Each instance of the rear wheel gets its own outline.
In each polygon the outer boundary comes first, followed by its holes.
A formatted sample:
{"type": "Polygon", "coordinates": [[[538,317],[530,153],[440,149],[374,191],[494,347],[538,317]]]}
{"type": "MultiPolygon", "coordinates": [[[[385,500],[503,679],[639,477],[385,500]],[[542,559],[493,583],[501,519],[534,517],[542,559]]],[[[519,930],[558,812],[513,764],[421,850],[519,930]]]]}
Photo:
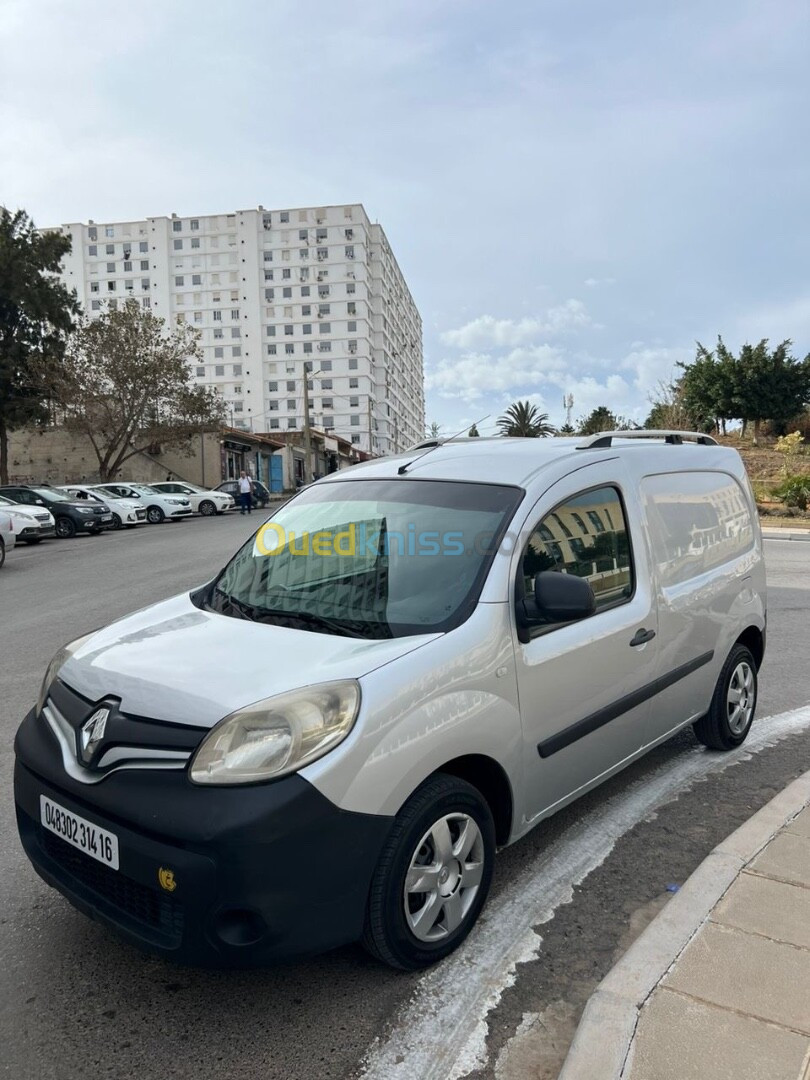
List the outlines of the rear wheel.
{"type": "Polygon", "coordinates": [[[5,543],[1,537],[0,539],[0,568],[4,565],[6,554],[5,543]]]}
{"type": "Polygon", "coordinates": [[[76,532],[76,527],[74,522],[69,518],[64,516],[56,517],[55,528],[56,535],[61,538],[71,538],[75,536],[76,532]]]}
{"type": "Polygon", "coordinates": [[[412,971],[429,965],[450,954],[469,934],[486,900],[492,878],[495,849],[495,828],[490,808],[477,788],[455,777],[440,774],[426,781],[399,811],[372,878],[363,939],[364,946],[379,959],[392,966],[412,971]]]}
{"type": "Polygon", "coordinates": [[[114,530],[118,530],[122,528],[123,523],[121,517],[117,513],[113,512],[112,519],[112,526],[114,530]]]}
{"type": "Polygon", "coordinates": [[[199,504],[199,513],[204,516],[212,516],[216,514],[216,506],[211,500],[205,500],[199,504]]]}
{"type": "Polygon", "coordinates": [[[155,524],[162,523],[165,519],[165,515],[162,509],[158,506],[150,506],[147,510],[147,519],[150,523],[155,524]]]}
{"type": "Polygon", "coordinates": [[[720,674],[708,713],[692,726],[698,740],[711,749],[730,750],[740,746],[748,735],[755,712],[758,686],[756,662],[750,650],[745,645],[737,644],[731,651],[720,674]]]}

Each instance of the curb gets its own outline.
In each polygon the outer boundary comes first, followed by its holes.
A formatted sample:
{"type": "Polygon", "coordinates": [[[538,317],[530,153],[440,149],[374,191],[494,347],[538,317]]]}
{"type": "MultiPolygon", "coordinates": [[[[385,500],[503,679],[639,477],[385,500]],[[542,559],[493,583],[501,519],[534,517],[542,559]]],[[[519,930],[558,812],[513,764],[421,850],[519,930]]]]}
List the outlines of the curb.
{"type": "Polygon", "coordinates": [[[783,827],[800,813],[810,801],[810,770],[794,781],[713,850],[605,977],[588,1000],[558,1080],[620,1080],[628,1057],[642,1006],[742,870],[783,827]]]}
{"type": "Polygon", "coordinates": [[[799,541],[810,541],[810,529],[770,528],[762,528],[762,535],[764,539],[773,539],[799,541]]]}

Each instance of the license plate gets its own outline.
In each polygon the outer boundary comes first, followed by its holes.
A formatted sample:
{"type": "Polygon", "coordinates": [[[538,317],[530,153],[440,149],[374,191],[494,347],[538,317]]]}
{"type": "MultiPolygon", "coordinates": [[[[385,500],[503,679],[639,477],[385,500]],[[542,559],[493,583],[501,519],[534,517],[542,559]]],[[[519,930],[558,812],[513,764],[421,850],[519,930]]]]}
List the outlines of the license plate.
{"type": "Polygon", "coordinates": [[[102,521],[108,521],[112,520],[112,514],[103,514],[101,518],[102,521]]]}
{"type": "Polygon", "coordinates": [[[40,796],[41,825],[81,851],[115,870],[119,870],[118,839],[114,834],[61,807],[43,795],[40,796]]]}

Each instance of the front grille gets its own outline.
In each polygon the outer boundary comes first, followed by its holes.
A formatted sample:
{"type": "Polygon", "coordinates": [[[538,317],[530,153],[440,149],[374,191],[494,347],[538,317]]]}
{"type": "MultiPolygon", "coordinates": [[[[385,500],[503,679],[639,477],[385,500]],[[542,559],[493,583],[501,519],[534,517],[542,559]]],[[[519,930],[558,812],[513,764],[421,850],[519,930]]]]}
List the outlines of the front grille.
{"type": "Polygon", "coordinates": [[[34,516],[38,521],[47,522],[49,521],[49,514],[45,513],[36,513],[34,516]]]}
{"type": "Polygon", "coordinates": [[[38,827],[40,844],[44,852],[72,878],[141,925],[158,931],[179,943],[182,937],[184,924],[183,908],[177,901],[154,890],[95,860],[44,828],[38,827]]]}

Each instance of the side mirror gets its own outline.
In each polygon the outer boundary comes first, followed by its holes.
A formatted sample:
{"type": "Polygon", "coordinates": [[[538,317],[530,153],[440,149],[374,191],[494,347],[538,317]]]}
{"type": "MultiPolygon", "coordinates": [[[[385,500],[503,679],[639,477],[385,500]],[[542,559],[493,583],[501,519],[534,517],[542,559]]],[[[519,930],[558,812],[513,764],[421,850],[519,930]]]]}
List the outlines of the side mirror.
{"type": "Polygon", "coordinates": [[[596,599],[589,582],[575,575],[553,571],[543,571],[534,577],[534,602],[527,599],[524,604],[527,625],[536,625],[571,622],[591,616],[596,611],[596,599]]]}

